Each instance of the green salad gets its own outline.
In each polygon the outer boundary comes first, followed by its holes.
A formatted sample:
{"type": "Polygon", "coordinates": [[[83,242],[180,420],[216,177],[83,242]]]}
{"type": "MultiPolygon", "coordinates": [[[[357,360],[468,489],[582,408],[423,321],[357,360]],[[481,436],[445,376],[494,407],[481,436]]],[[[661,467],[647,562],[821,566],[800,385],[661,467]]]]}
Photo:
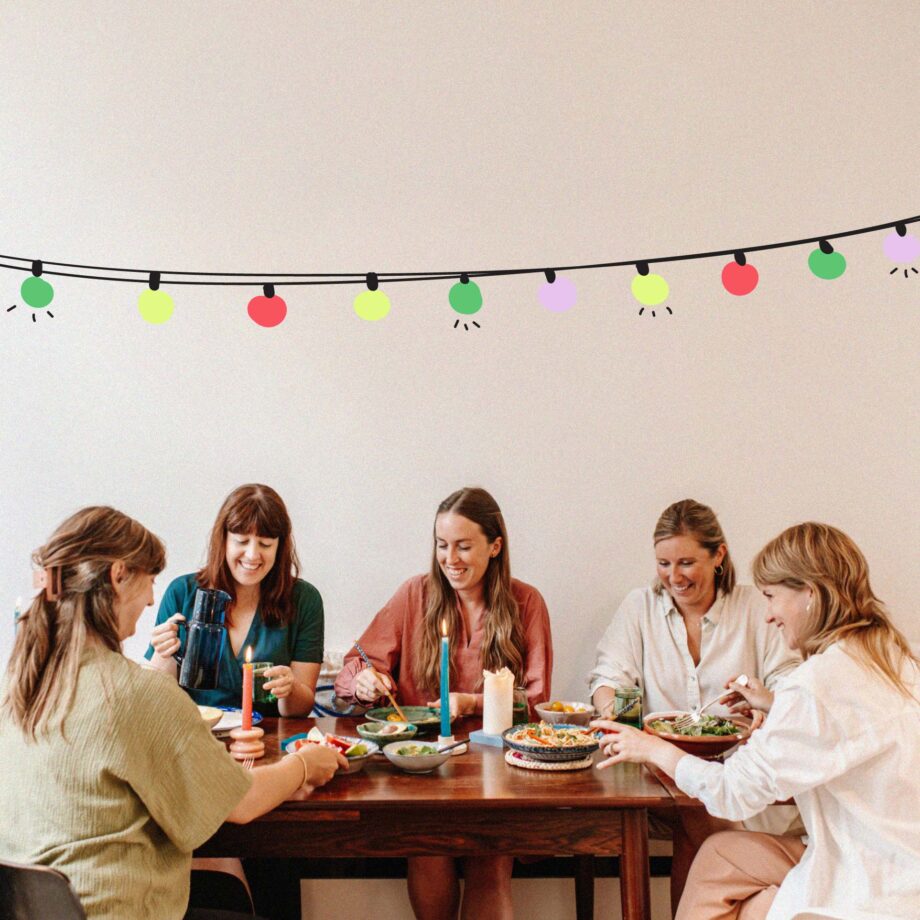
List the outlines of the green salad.
{"type": "Polygon", "coordinates": [[[653,720],[648,724],[654,731],[689,736],[726,736],[738,733],[738,727],[730,720],[708,715],[702,715],[699,721],[684,728],[676,728],[673,720],[653,720]]]}
{"type": "Polygon", "coordinates": [[[438,752],[435,747],[428,745],[416,745],[414,744],[401,747],[396,750],[396,754],[400,756],[423,756],[437,754],[438,752]]]}

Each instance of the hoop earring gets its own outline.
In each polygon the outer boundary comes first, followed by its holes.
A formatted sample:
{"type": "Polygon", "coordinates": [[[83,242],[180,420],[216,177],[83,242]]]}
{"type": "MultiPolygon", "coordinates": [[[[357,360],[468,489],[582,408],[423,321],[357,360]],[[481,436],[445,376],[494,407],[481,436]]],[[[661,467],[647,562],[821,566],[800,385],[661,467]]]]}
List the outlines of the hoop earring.
{"type": "Polygon", "coordinates": [[[720,564],[716,566],[714,570],[715,574],[720,576],[724,574],[724,567],[720,564]]]}

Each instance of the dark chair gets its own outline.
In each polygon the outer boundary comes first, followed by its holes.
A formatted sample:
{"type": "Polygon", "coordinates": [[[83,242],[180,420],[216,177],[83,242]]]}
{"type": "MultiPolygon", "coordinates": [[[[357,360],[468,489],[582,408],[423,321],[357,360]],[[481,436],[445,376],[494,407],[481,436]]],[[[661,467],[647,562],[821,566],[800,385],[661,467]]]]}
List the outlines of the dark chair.
{"type": "Polygon", "coordinates": [[[0,916],[6,920],[35,920],[39,918],[53,918],[57,920],[85,920],[85,913],[67,878],[59,872],[49,867],[25,865],[0,860],[0,916]]]}

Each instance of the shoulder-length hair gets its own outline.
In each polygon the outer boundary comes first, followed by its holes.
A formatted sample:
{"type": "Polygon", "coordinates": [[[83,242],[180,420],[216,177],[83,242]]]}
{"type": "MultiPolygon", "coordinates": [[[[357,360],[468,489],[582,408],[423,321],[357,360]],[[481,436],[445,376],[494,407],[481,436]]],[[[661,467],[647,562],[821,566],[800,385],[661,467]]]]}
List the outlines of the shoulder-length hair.
{"type": "MultiPolygon", "coordinates": [[[[715,512],[708,506],[692,499],[685,499],[671,505],[662,512],[655,526],[653,542],[656,546],[660,541],[676,536],[688,536],[694,538],[712,557],[723,543],[726,547],[726,552],[721,564],[722,572],[715,572],[715,583],[716,595],[720,593],[730,594],[736,583],[736,574],[725,537],[715,512]]],[[[661,593],[663,589],[660,579],[656,578],[653,587],[655,593],[661,593]]]]}
{"type": "Polygon", "coordinates": [[[111,651],[121,652],[118,618],[114,606],[115,594],[110,572],[114,563],[123,561],[129,577],[159,574],[165,566],[166,555],[163,543],[139,522],[110,507],[87,507],[70,516],[55,530],[48,542],[34,551],[32,561],[37,568],[48,570],[56,597],[50,601],[47,589],[39,592],[21,616],[8,669],[8,682],[3,705],[26,737],[35,740],[56,722],[61,728],[72,704],[79,672],[80,658],[87,639],[94,638],[111,651]]]}
{"type": "MultiPolygon", "coordinates": [[[[512,593],[508,537],[501,510],[493,497],[483,488],[467,487],[451,493],[438,507],[435,518],[446,513],[458,514],[479,526],[489,543],[501,537],[501,549],[489,561],[484,577],[485,620],[481,659],[483,669],[494,671],[506,666],[513,672],[518,683],[523,683],[526,668],[524,635],[517,602],[512,593]]],[[[438,564],[436,534],[433,529],[431,566],[427,581],[427,606],[422,626],[420,643],[413,664],[413,672],[418,685],[434,692],[440,682],[440,622],[445,619],[450,635],[459,636],[461,625],[457,596],[438,564]]]]}
{"type": "MultiPolygon", "coordinates": [[[[227,533],[251,534],[279,540],[275,563],[259,585],[260,616],[268,626],[288,625],[293,617],[293,588],[300,571],[300,565],[295,548],[291,521],[284,502],[275,490],[264,484],[248,484],[236,488],[225,499],[211,530],[206,563],[196,574],[197,585],[204,588],[215,588],[225,591],[235,600],[237,585],[226,562],[227,533]]],[[[232,602],[227,617],[227,624],[232,626],[232,602]]]]}
{"type": "Polygon", "coordinates": [[[893,625],[883,604],[873,593],[869,579],[868,563],[854,541],[839,529],[823,523],[807,522],[786,529],[759,551],[752,564],[753,576],[757,586],[782,585],[798,590],[809,588],[812,592],[810,611],[801,634],[800,647],[804,658],[823,651],[839,640],[847,652],[869,670],[874,672],[905,696],[912,697],[901,676],[902,667],[908,661],[920,666],[903,634],[893,625]]]}

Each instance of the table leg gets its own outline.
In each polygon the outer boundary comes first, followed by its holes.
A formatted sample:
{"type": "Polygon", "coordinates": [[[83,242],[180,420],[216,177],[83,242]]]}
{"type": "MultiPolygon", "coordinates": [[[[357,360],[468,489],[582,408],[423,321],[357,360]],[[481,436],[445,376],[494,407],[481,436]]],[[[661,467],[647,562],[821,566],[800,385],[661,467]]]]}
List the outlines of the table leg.
{"type": "Polygon", "coordinates": [[[594,857],[590,855],[578,855],[574,857],[575,863],[575,871],[574,875],[576,894],[576,920],[593,920],[594,914],[595,872],[594,857]]]}
{"type": "Polygon", "coordinates": [[[624,814],[624,828],[623,851],[620,857],[620,877],[622,916],[624,920],[651,920],[648,848],[648,825],[646,809],[625,809],[624,814]]]}

